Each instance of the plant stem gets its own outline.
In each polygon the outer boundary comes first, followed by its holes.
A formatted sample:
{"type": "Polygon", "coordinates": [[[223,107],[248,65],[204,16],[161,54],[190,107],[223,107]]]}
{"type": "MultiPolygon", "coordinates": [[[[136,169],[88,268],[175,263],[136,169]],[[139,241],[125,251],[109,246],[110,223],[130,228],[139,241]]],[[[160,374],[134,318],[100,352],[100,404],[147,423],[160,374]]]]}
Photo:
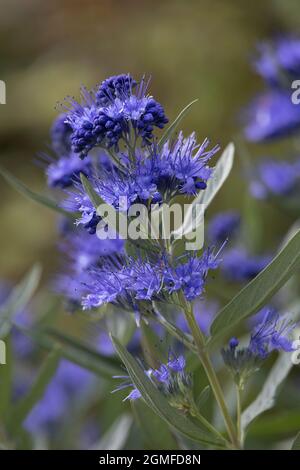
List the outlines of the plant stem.
{"type": "Polygon", "coordinates": [[[231,443],[225,439],[223,435],[212,425],[210,424],[208,420],[205,419],[197,409],[196,405],[193,402],[193,407],[191,411],[191,415],[193,416],[204,426],[213,434],[218,438],[223,441],[225,446],[228,448],[231,446],[231,443]]]}
{"type": "Polygon", "coordinates": [[[198,354],[207,376],[211,387],[217,402],[222,413],[228,434],[233,445],[238,449],[241,447],[237,436],[236,430],[227,407],[222,390],[221,386],[218,379],[209,357],[205,349],[205,339],[194,317],[192,306],[186,302],[186,301],[182,294],[181,299],[185,315],[197,348],[198,354]]]}
{"type": "Polygon", "coordinates": [[[236,387],[237,405],[237,436],[240,443],[241,441],[242,436],[241,429],[241,389],[237,384],[236,387]]]}

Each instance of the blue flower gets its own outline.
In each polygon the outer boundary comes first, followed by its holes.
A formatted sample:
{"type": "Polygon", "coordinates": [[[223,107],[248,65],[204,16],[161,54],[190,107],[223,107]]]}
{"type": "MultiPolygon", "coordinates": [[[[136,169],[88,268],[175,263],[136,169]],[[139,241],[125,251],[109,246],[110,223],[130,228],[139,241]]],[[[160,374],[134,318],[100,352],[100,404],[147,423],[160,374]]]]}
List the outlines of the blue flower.
{"type": "Polygon", "coordinates": [[[218,244],[222,243],[227,239],[235,236],[240,226],[240,214],[236,211],[226,211],[218,214],[211,219],[209,223],[208,229],[208,233],[209,239],[212,244],[218,244]]]}
{"type": "Polygon", "coordinates": [[[170,372],[168,366],[164,364],[161,364],[159,368],[155,370],[152,371],[152,374],[158,382],[168,384],[170,379],[170,372]]]}
{"type": "Polygon", "coordinates": [[[114,263],[109,262],[101,266],[90,271],[90,280],[87,284],[87,288],[91,292],[83,298],[82,303],[84,309],[89,309],[101,306],[106,303],[115,303],[126,308],[137,311],[137,300],[154,300],[160,297],[160,293],[162,289],[162,274],[158,268],[147,261],[136,260],[129,257],[116,261],[115,259],[114,263]]]}
{"type": "Polygon", "coordinates": [[[271,256],[267,255],[252,255],[242,248],[233,248],[225,252],[223,257],[221,269],[225,276],[230,280],[239,282],[248,281],[257,276],[262,269],[264,269],[271,260],[271,256]]]}
{"type": "Polygon", "coordinates": [[[71,100],[71,109],[68,114],[67,121],[73,131],[71,137],[73,150],[83,159],[91,149],[97,146],[117,148],[121,137],[128,146],[132,126],[136,138],[141,136],[143,143],[149,144],[153,136],[154,127],[163,128],[168,121],[165,115],[163,107],[152,97],[146,94],[148,88],[143,78],[139,85],[134,86],[135,82],[129,75],[126,79],[123,75],[109,78],[102,84],[96,93],[82,89],[82,104],[71,100]]]}
{"type": "Polygon", "coordinates": [[[239,344],[239,340],[234,337],[230,339],[229,344],[227,348],[222,349],[222,356],[225,364],[232,374],[236,383],[242,388],[249,377],[258,370],[260,365],[269,355],[273,350],[290,352],[295,350],[290,336],[292,331],[296,325],[285,316],[281,317],[273,309],[268,309],[261,321],[253,329],[248,346],[242,348],[238,348],[239,344]]]}
{"type": "Polygon", "coordinates": [[[122,74],[120,75],[112,76],[102,82],[98,89],[96,93],[96,99],[98,104],[103,107],[107,106],[111,102],[112,102],[117,98],[124,99],[129,98],[132,93],[132,89],[137,86],[137,82],[128,74],[122,74]]]}
{"type": "MultiPolygon", "coordinates": [[[[156,387],[167,396],[169,396],[184,392],[186,388],[191,386],[190,376],[185,371],[186,363],[185,358],[181,355],[177,357],[174,353],[170,353],[167,364],[162,364],[156,369],[152,369],[144,370],[144,372],[156,387]]],[[[142,397],[140,392],[131,382],[129,376],[115,376],[114,378],[123,380],[123,382],[118,388],[114,389],[112,393],[123,390],[129,387],[132,389],[129,394],[125,397],[124,401],[129,400],[134,401],[142,397]]]]}
{"type": "Polygon", "coordinates": [[[82,173],[87,176],[91,173],[92,163],[88,156],[83,162],[77,155],[71,154],[68,156],[63,156],[57,159],[53,159],[52,163],[47,166],[46,171],[48,186],[53,188],[57,187],[61,188],[65,188],[71,186],[78,177],[82,173]]]}
{"type": "Polygon", "coordinates": [[[201,145],[197,144],[195,132],[185,139],[181,131],[176,141],[174,142],[167,141],[163,148],[156,164],[158,168],[158,186],[164,186],[165,180],[169,179],[168,186],[173,185],[173,191],[181,192],[190,195],[196,194],[200,190],[206,188],[206,182],[211,176],[212,170],[208,165],[209,160],[219,151],[220,147],[218,144],[208,151],[209,140],[205,139],[201,145]]]}
{"type": "Polygon", "coordinates": [[[290,86],[290,79],[298,77],[300,72],[300,38],[289,36],[286,37],[282,36],[271,42],[264,42],[258,45],[259,56],[255,59],[254,64],[255,70],[272,86],[290,86]]]}
{"type": "Polygon", "coordinates": [[[292,342],[289,337],[291,332],[296,326],[291,321],[284,317],[280,318],[279,314],[273,310],[268,310],[264,318],[254,329],[251,335],[249,346],[249,348],[253,354],[257,355],[264,359],[267,355],[274,350],[280,350],[288,352],[295,350],[293,349],[292,342]]]}
{"type": "Polygon", "coordinates": [[[143,300],[163,300],[166,296],[181,289],[187,300],[191,301],[203,294],[205,282],[209,269],[216,269],[220,262],[211,250],[206,250],[201,257],[189,256],[187,261],[183,263],[178,262],[174,268],[165,257],[158,260],[150,262],[146,260],[127,258],[116,260],[113,264],[109,262],[99,267],[93,268],[90,272],[90,279],[84,283],[89,293],[83,297],[82,303],[83,309],[89,309],[98,307],[106,303],[115,303],[124,307],[138,311],[138,301],[143,300]]]}
{"type": "Polygon", "coordinates": [[[68,211],[72,213],[79,213],[80,215],[76,220],[76,225],[81,225],[93,236],[96,232],[97,226],[101,219],[97,214],[94,206],[89,197],[86,193],[81,183],[77,181],[78,182],[74,182],[72,189],[66,190],[67,198],[61,203],[61,207],[68,211]]]}
{"type": "Polygon", "coordinates": [[[86,286],[91,282],[91,277],[89,271],[93,267],[102,264],[108,257],[112,258],[123,252],[124,246],[124,241],[120,239],[110,239],[100,240],[95,236],[91,236],[83,228],[77,228],[68,231],[63,240],[59,246],[62,253],[67,256],[67,262],[64,268],[64,272],[56,277],[54,284],[55,290],[63,295],[68,301],[68,307],[72,310],[79,307],[83,296],[87,295],[89,291],[86,286]]]}
{"type": "Polygon", "coordinates": [[[126,172],[122,173],[115,169],[94,180],[94,185],[105,202],[113,206],[118,210],[128,210],[133,203],[144,202],[153,199],[157,193],[157,188],[154,182],[153,182],[151,174],[144,175],[136,168],[128,168],[126,172]]]}
{"type": "Polygon", "coordinates": [[[124,401],[128,400],[130,401],[134,401],[142,397],[142,396],[138,389],[134,388],[133,389],[124,400],[124,401]]]}
{"type": "Polygon", "coordinates": [[[185,369],[186,365],[186,362],[184,356],[180,355],[181,356],[177,356],[172,352],[170,352],[169,355],[168,362],[167,364],[169,369],[170,369],[174,372],[179,373],[183,373],[185,369]]]}
{"type": "Polygon", "coordinates": [[[158,268],[153,264],[147,261],[143,261],[138,259],[130,263],[125,269],[123,274],[124,280],[128,285],[128,289],[132,291],[135,299],[142,300],[150,300],[154,299],[158,297],[161,291],[162,287],[162,274],[159,268],[158,268]]]}
{"type": "Polygon", "coordinates": [[[191,301],[200,296],[201,296],[204,290],[205,282],[209,269],[215,270],[219,265],[220,261],[211,249],[207,249],[200,258],[195,255],[189,255],[187,261],[179,264],[175,268],[171,267],[166,268],[164,275],[164,282],[166,290],[170,293],[175,292],[182,289],[186,299],[191,301]]]}
{"type": "Polygon", "coordinates": [[[71,151],[71,143],[70,136],[71,138],[72,129],[70,125],[66,122],[67,116],[64,112],[55,119],[52,125],[50,132],[51,142],[51,146],[54,151],[57,155],[68,155],[71,151]]]}
{"type": "Polygon", "coordinates": [[[250,141],[255,142],[265,141],[271,139],[287,136],[296,131],[300,128],[300,106],[296,105],[292,103],[290,90],[273,89],[262,94],[252,102],[247,111],[245,117],[247,123],[244,130],[245,137],[250,141]]]}
{"type": "Polygon", "coordinates": [[[278,161],[270,159],[267,159],[260,164],[259,164],[256,170],[257,177],[253,179],[250,184],[250,191],[252,195],[258,199],[264,199],[269,195],[281,196],[280,195],[286,196],[292,193],[300,179],[299,162],[292,163],[284,161],[278,161]]]}

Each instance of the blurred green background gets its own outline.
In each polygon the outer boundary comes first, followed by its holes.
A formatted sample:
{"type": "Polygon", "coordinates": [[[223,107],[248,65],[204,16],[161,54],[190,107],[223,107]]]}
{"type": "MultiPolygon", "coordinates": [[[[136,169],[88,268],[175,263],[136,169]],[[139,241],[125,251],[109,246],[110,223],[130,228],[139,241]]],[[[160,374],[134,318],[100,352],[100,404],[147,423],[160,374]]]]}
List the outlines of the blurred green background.
{"type": "MultiPolygon", "coordinates": [[[[7,105],[0,105],[0,162],[33,189],[43,192],[45,183],[43,172],[34,162],[38,152],[45,150],[49,141],[48,130],[56,114],[55,105],[69,95],[77,95],[81,83],[91,87],[111,74],[129,72],[138,77],[145,73],[152,76],[151,91],[164,106],[171,121],[190,100],[200,98],[182,125],[185,131],[196,130],[200,141],[207,135],[213,143],[220,142],[223,147],[239,133],[238,116],[241,108],[262,86],[260,79],[250,70],[249,62],[257,41],[281,31],[299,32],[300,24],[299,0],[175,0],[153,1],[123,0],[0,0],[0,79],[7,83],[7,105]]],[[[42,261],[46,278],[58,268],[59,260],[56,251],[56,221],[53,213],[21,197],[1,179],[0,184],[0,278],[16,279],[36,260],[42,261]]],[[[245,185],[238,158],[233,174],[214,204],[213,210],[240,206],[245,185]]],[[[267,209],[265,213],[266,240],[275,240],[290,223],[289,217],[267,209]]],[[[268,154],[274,150],[270,147],[251,146],[250,150],[253,157],[268,154]]],[[[282,143],[276,150],[284,157],[287,150],[282,143]]]]}

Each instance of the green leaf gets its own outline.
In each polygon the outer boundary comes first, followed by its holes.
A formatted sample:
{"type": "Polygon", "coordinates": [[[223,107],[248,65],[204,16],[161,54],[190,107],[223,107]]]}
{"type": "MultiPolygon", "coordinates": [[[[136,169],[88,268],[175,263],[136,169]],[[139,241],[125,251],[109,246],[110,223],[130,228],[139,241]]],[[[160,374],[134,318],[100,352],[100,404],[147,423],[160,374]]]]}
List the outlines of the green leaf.
{"type": "Polygon", "coordinates": [[[174,238],[179,237],[186,236],[198,227],[203,223],[204,215],[205,211],[216,195],[228,177],[232,168],[234,160],[234,143],[229,143],[223,152],[216,165],[213,171],[212,177],[208,181],[206,191],[200,191],[197,197],[193,201],[186,213],[182,226],[173,232],[172,235],[174,238]],[[196,205],[198,207],[195,218],[196,205]]]}
{"type": "Polygon", "coordinates": [[[254,421],[249,428],[248,433],[249,441],[257,440],[260,441],[273,441],[287,437],[299,431],[300,425],[300,416],[299,407],[282,411],[278,410],[274,413],[266,414],[262,417],[254,421]]]}
{"type": "MultiPolygon", "coordinates": [[[[10,407],[11,397],[12,372],[12,364],[11,343],[9,336],[5,342],[5,348],[6,364],[0,364],[0,423],[2,418],[10,407]]],[[[1,344],[0,347],[1,350],[1,344]]]]}
{"type": "Polygon", "coordinates": [[[197,408],[201,411],[206,404],[211,394],[211,389],[209,385],[207,385],[201,392],[196,402],[197,406],[197,408]]]}
{"type": "Polygon", "coordinates": [[[196,103],[198,100],[197,98],[190,103],[183,109],[172,123],[166,130],[159,141],[158,144],[159,149],[161,149],[165,143],[165,142],[171,138],[182,119],[183,119],[190,109],[192,105],[196,103]]]}
{"type": "Polygon", "coordinates": [[[147,449],[160,450],[175,450],[179,448],[167,424],[156,414],[141,400],[137,400],[132,403],[133,410],[135,418],[142,432],[144,437],[145,443],[147,449]]]}
{"type": "Polygon", "coordinates": [[[91,199],[90,200],[96,209],[99,205],[104,203],[103,199],[99,196],[92,186],[90,182],[86,176],[84,174],[80,173],[80,176],[81,182],[85,191],[89,197],[91,199]]]}
{"type": "Polygon", "coordinates": [[[27,329],[21,326],[15,325],[19,330],[30,337],[43,347],[50,350],[57,345],[60,347],[60,352],[63,357],[100,376],[111,379],[112,376],[119,375],[125,373],[118,362],[112,358],[102,355],[79,341],[77,339],[51,329],[27,329]]]}
{"type": "Polygon", "coordinates": [[[124,414],[116,420],[100,440],[93,446],[91,450],[102,450],[100,451],[109,450],[119,450],[123,449],[125,445],[129,435],[132,423],[132,417],[128,414],[124,414]]]}
{"type": "Polygon", "coordinates": [[[37,203],[47,207],[52,210],[53,210],[67,217],[74,219],[77,215],[63,209],[57,202],[51,199],[44,195],[36,193],[30,189],[22,182],[4,168],[0,167],[0,173],[7,182],[15,189],[21,194],[37,203]]]}
{"type": "Polygon", "coordinates": [[[177,431],[190,439],[205,445],[212,445],[216,447],[223,447],[224,445],[223,441],[218,440],[207,431],[196,425],[189,419],[170,406],[166,398],[158,390],[144,372],[143,370],[127,350],[119,343],[117,339],[112,337],[113,344],[122,361],[123,361],[134,384],[141,394],[147,405],[173,428],[177,431]]]}
{"type": "Polygon", "coordinates": [[[299,432],[294,440],[292,445],[291,450],[300,450],[300,432],[299,432]]]}
{"type": "Polygon", "coordinates": [[[146,361],[148,365],[154,368],[158,368],[161,363],[167,356],[167,352],[163,350],[162,344],[160,339],[153,329],[148,325],[146,324],[144,320],[141,320],[140,331],[141,329],[141,345],[143,350],[143,354],[146,361]]]}
{"type": "Polygon", "coordinates": [[[10,329],[11,325],[11,321],[14,315],[25,307],[31,298],[37,287],[41,276],[41,268],[39,265],[35,265],[31,270],[24,278],[11,292],[8,298],[5,302],[0,309],[0,338],[5,337],[8,333],[10,329]]]}
{"type": "Polygon", "coordinates": [[[281,288],[300,266],[300,229],[293,237],[263,271],[262,271],[235,296],[219,313],[213,322],[211,328],[211,333],[212,337],[210,343],[225,334],[229,335],[242,320],[255,313],[270,300],[275,293],[281,288]]]}
{"type": "Polygon", "coordinates": [[[48,385],[56,371],[60,358],[60,352],[59,348],[55,348],[48,356],[42,367],[38,376],[36,380],[27,395],[19,402],[15,405],[13,413],[9,420],[9,424],[13,431],[19,428],[37,402],[42,399],[43,396],[48,385]]]}
{"type": "Polygon", "coordinates": [[[242,414],[241,423],[243,432],[244,434],[250,423],[262,413],[270,409],[274,406],[277,392],[279,387],[286,378],[293,366],[290,354],[282,353],[271,370],[264,385],[262,390],[255,400],[242,414]]]}

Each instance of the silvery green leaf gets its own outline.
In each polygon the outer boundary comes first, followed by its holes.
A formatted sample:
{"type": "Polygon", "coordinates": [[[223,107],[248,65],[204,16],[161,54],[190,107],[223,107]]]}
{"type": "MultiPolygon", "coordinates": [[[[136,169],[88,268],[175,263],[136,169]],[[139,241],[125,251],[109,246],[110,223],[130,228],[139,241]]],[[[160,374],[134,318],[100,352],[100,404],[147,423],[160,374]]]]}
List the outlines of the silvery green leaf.
{"type": "Polygon", "coordinates": [[[294,440],[292,445],[291,450],[300,450],[300,432],[299,432],[294,440]]]}
{"type": "Polygon", "coordinates": [[[274,406],[277,392],[279,387],[286,378],[293,366],[290,353],[282,353],[272,368],[262,389],[255,401],[243,412],[241,422],[243,433],[245,434],[247,428],[252,421],[262,413],[270,409],[274,406]]]}
{"type": "Polygon", "coordinates": [[[119,362],[114,358],[100,354],[99,352],[91,348],[75,338],[53,329],[25,328],[15,323],[15,327],[19,329],[24,334],[28,336],[38,343],[42,347],[51,351],[55,347],[59,346],[61,356],[77,364],[82,367],[87,369],[101,377],[105,377],[110,379],[113,375],[119,375],[124,372],[121,367],[119,362]]]}
{"type": "Polygon", "coordinates": [[[80,178],[82,185],[84,189],[91,201],[95,208],[97,208],[99,205],[104,203],[103,199],[100,197],[94,189],[87,177],[84,174],[80,173],[80,178]]]}
{"type": "Polygon", "coordinates": [[[119,450],[123,449],[126,442],[128,438],[132,423],[132,417],[128,414],[124,414],[116,420],[100,440],[95,444],[94,444],[90,450],[102,450],[100,451],[109,450],[119,450]]]}
{"type": "Polygon", "coordinates": [[[211,394],[211,389],[209,385],[207,385],[201,392],[198,397],[196,403],[199,410],[201,411],[206,404],[211,394]]]}
{"type": "Polygon", "coordinates": [[[178,445],[168,426],[166,422],[164,421],[146,405],[144,401],[140,400],[135,400],[137,401],[132,402],[132,406],[135,418],[140,429],[143,434],[145,440],[148,448],[160,450],[169,450],[178,449],[178,445]]]}
{"type": "Polygon", "coordinates": [[[211,325],[211,333],[212,337],[209,344],[211,344],[224,335],[228,335],[233,332],[236,327],[242,320],[255,313],[268,302],[277,291],[281,288],[300,266],[300,229],[277,255],[273,259],[266,268],[262,271],[235,296],[219,313],[211,325]]]}
{"type": "Polygon", "coordinates": [[[0,167],[0,173],[9,184],[20,193],[30,199],[37,203],[47,207],[67,217],[72,219],[76,218],[76,214],[74,214],[65,210],[55,201],[42,194],[36,193],[30,189],[22,182],[4,168],[0,167]]]}
{"type": "Polygon", "coordinates": [[[12,415],[9,420],[11,428],[14,430],[19,428],[27,416],[38,401],[42,398],[46,388],[55,373],[59,363],[60,357],[60,352],[59,348],[55,347],[49,354],[44,362],[39,374],[34,383],[29,391],[22,400],[17,403],[13,410],[12,415]]]}
{"type": "Polygon", "coordinates": [[[204,223],[204,215],[205,211],[216,195],[228,177],[232,168],[234,159],[234,143],[229,143],[218,160],[218,161],[213,171],[212,177],[208,180],[206,189],[199,192],[198,196],[193,201],[185,215],[182,226],[173,232],[172,235],[174,239],[186,236],[198,228],[202,224],[204,223]]]}
{"type": "Polygon", "coordinates": [[[7,335],[10,329],[11,325],[11,321],[14,315],[25,307],[30,300],[38,285],[41,275],[41,268],[39,265],[35,265],[19,284],[15,287],[14,287],[5,303],[1,306],[0,311],[0,339],[7,335]]]}

